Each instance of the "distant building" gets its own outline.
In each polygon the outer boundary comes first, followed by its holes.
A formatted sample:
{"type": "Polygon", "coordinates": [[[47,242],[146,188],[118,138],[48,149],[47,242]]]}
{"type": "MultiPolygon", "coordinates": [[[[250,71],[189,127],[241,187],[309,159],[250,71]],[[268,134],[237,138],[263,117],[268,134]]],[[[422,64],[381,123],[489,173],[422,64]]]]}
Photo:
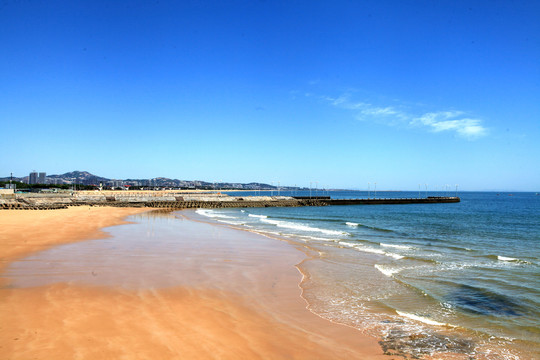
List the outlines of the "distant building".
{"type": "Polygon", "coordinates": [[[121,180],[120,180],[113,179],[108,182],[109,186],[116,187],[120,187],[124,185],[123,181],[121,180]]]}
{"type": "Polygon", "coordinates": [[[29,176],[28,184],[37,184],[38,182],[38,173],[34,171],[30,173],[29,176]]]}
{"type": "Polygon", "coordinates": [[[37,183],[40,184],[45,184],[46,173],[45,172],[41,172],[38,174],[37,183]]]}

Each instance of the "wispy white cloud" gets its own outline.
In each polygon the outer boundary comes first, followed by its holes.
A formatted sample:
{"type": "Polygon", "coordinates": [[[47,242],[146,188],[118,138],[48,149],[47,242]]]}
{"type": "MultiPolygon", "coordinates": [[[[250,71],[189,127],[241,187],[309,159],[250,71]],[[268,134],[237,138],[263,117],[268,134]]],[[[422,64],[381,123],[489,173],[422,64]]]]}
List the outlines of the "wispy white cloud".
{"type": "Polygon", "coordinates": [[[487,135],[487,129],[482,125],[482,121],[478,119],[468,118],[462,111],[447,111],[445,112],[426,113],[412,120],[410,125],[416,125],[420,124],[429,127],[433,132],[454,131],[459,135],[469,139],[474,139],[487,135]]]}
{"type": "Polygon", "coordinates": [[[328,101],[334,106],[345,109],[352,110],[356,110],[359,119],[363,119],[372,116],[378,117],[393,116],[403,118],[405,114],[402,111],[390,106],[383,107],[379,107],[369,103],[365,102],[355,102],[351,100],[349,95],[345,94],[340,96],[336,98],[330,97],[323,97],[323,99],[328,101]]]}
{"type": "MultiPolygon", "coordinates": [[[[464,111],[444,111],[416,114],[410,110],[406,111],[398,106],[377,106],[367,102],[362,102],[352,101],[349,94],[345,94],[338,97],[320,96],[320,98],[334,106],[356,112],[356,116],[359,120],[368,121],[376,121],[391,126],[419,127],[423,127],[434,133],[447,132],[454,132],[459,136],[471,140],[479,138],[487,135],[487,128],[483,126],[482,120],[470,117],[464,111]]],[[[305,94],[312,97],[312,94],[305,94]]]]}

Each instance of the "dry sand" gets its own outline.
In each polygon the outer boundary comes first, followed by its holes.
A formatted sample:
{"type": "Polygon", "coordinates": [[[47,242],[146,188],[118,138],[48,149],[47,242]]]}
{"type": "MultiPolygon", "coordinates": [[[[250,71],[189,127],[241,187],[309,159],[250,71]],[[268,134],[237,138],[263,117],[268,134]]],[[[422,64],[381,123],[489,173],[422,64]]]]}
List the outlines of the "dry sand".
{"type": "MultiPolygon", "coordinates": [[[[233,280],[229,291],[226,284],[215,287],[207,286],[180,286],[160,288],[134,289],[65,283],[19,288],[10,285],[6,277],[0,291],[0,359],[7,359],[245,359],[384,359],[376,340],[364,336],[356,330],[321,319],[307,310],[298,285],[300,275],[293,266],[283,267],[283,259],[297,259],[302,257],[296,249],[280,243],[281,260],[273,261],[269,253],[264,275],[250,270],[249,258],[240,272],[235,267],[238,261],[220,261],[213,271],[231,276],[233,280]],[[263,283],[259,290],[243,290],[234,284],[235,275],[241,282],[247,278],[257,283],[263,283]],[[285,250],[290,257],[283,256],[285,250]]],[[[140,209],[76,207],[64,210],[34,211],[0,211],[0,257],[3,267],[10,261],[54,245],[106,236],[99,228],[123,223],[124,216],[144,211],[140,209]]],[[[204,224],[195,229],[200,236],[216,234],[216,226],[204,224]]],[[[218,231],[217,238],[222,241],[234,231],[240,239],[243,232],[227,229],[227,233],[218,231]]],[[[244,253],[236,251],[237,260],[253,253],[253,249],[244,253]]],[[[266,239],[260,243],[267,247],[278,240],[266,239]]]]}

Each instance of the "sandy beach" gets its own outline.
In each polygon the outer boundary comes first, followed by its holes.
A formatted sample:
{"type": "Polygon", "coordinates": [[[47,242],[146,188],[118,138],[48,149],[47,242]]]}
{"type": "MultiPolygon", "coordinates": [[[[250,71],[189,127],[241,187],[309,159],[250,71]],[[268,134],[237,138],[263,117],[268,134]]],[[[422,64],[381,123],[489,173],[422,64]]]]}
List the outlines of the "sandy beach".
{"type": "Polygon", "coordinates": [[[75,242],[87,239],[95,239],[109,236],[101,228],[125,223],[126,216],[143,212],[148,209],[122,208],[112,208],[81,206],[65,209],[46,211],[42,210],[34,211],[0,211],[0,273],[6,264],[15,259],[56,245],[75,242]]]}
{"type": "MultiPolygon", "coordinates": [[[[104,239],[109,235],[100,228],[125,223],[125,216],[141,213],[145,209],[76,207],[63,210],[37,211],[0,211],[0,258],[2,262],[2,286],[0,290],[0,352],[5,359],[95,359],[154,359],[158,358],[177,359],[334,359],[339,358],[386,359],[376,339],[364,336],[357,330],[322,319],[307,310],[298,285],[302,276],[295,267],[306,255],[288,244],[246,232],[184,219],[175,230],[175,273],[164,275],[161,267],[171,268],[166,259],[156,261],[146,258],[144,263],[133,263],[132,257],[118,259],[118,268],[105,269],[95,277],[90,264],[105,256],[89,252],[80,255],[79,268],[88,266],[89,277],[58,282],[43,275],[38,284],[31,285],[13,281],[5,274],[9,264],[28,255],[39,256],[39,252],[63,244],[89,239],[104,239]]],[[[152,225],[151,237],[166,252],[171,243],[163,241],[160,234],[154,234],[152,225]]],[[[135,226],[122,240],[124,244],[142,232],[135,226]]],[[[69,270],[60,270],[70,279],[69,270]]],[[[113,236],[108,242],[118,241],[113,236]]],[[[40,272],[32,276],[39,278],[40,272]]]]}

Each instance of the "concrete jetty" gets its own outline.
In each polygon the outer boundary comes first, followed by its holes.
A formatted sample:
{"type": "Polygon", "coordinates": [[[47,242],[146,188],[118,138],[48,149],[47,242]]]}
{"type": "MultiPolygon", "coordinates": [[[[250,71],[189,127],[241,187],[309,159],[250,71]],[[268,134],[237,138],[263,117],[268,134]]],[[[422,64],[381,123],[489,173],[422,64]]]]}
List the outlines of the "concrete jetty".
{"type": "Polygon", "coordinates": [[[0,195],[0,209],[8,210],[12,209],[17,210],[57,209],[80,205],[124,207],[141,207],[169,209],[218,208],[286,207],[349,205],[417,204],[452,203],[461,202],[459,197],[395,198],[332,199],[328,196],[308,197],[264,196],[250,196],[240,197],[217,193],[194,193],[173,191],[71,191],[62,193],[36,193],[0,195]]]}
{"type": "Polygon", "coordinates": [[[378,198],[356,199],[338,199],[322,200],[320,201],[325,202],[329,205],[372,205],[395,204],[423,204],[446,203],[455,203],[460,202],[460,198],[455,196],[453,197],[438,197],[431,196],[424,198],[378,198]]]}

